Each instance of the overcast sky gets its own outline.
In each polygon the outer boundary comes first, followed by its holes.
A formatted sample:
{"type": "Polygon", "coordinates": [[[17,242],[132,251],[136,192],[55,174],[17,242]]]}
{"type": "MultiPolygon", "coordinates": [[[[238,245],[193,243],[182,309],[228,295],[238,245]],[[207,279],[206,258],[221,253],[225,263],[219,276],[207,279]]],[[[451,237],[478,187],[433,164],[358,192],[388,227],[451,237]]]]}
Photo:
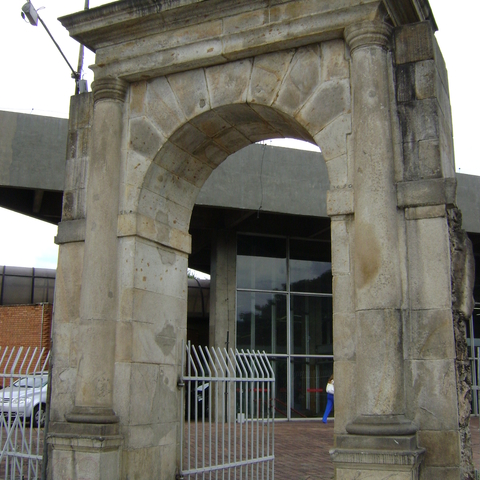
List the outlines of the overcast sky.
{"type": "MultiPolygon", "coordinates": [[[[0,19],[0,43],[2,51],[2,69],[0,79],[0,110],[61,117],[68,118],[69,98],[74,93],[74,82],[70,77],[70,70],[42,26],[34,27],[24,21],[20,16],[21,8],[26,0],[4,0],[2,4],[0,19]]],[[[476,22],[480,15],[480,0],[430,0],[439,29],[436,35],[448,68],[453,120],[456,168],[459,172],[480,175],[479,151],[476,147],[477,117],[480,110],[480,97],[478,93],[476,50],[476,22]]],[[[52,241],[57,227],[0,209],[0,265],[56,268],[58,250],[52,241]]],[[[68,32],[62,27],[56,18],[84,9],[85,0],[31,0],[75,70],[78,62],[78,44],[68,36],[68,32]]],[[[113,2],[102,0],[90,0],[90,8],[113,2]]],[[[86,51],[85,65],[93,63],[94,55],[86,51]]],[[[91,84],[92,75],[88,68],[85,77],[91,84]]]]}

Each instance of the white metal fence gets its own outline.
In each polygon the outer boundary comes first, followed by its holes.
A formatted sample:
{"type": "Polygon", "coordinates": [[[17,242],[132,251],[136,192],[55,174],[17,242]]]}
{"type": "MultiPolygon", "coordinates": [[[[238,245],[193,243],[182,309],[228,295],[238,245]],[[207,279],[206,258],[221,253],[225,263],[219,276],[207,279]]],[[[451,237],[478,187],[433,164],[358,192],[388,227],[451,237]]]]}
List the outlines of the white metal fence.
{"type": "Polygon", "coordinates": [[[195,347],[187,344],[186,353],[182,360],[183,377],[179,381],[179,386],[184,388],[185,393],[182,397],[182,409],[185,413],[181,442],[181,453],[182,462],[178,479],[209,479],[274,480],[274,403],[275,379],[273,370],[265,353],[245,351],[195,347]]]}
{"type": "Polygon", "coordinates": [[[45,425],[47,421],[47,408],[48,372],[49,352],[44,349],[16,347],[0,347],[0,478],[9,479],[36,480],[44,477],[43,466],[45,425]]]}

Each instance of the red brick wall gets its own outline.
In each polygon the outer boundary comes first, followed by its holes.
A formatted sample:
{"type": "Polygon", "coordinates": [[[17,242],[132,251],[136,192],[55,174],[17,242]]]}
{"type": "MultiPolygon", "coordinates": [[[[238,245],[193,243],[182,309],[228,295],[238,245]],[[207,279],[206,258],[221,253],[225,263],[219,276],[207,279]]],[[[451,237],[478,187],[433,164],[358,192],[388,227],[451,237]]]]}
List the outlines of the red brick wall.
{"type": "Polygon", "coordinates": [[[39,304],[37,305],[28,305],[0,306],[0,347],[22,346],[25,347],[41,347],[50,350],[50,337],[52,318],[53,304],[39,304]]]}

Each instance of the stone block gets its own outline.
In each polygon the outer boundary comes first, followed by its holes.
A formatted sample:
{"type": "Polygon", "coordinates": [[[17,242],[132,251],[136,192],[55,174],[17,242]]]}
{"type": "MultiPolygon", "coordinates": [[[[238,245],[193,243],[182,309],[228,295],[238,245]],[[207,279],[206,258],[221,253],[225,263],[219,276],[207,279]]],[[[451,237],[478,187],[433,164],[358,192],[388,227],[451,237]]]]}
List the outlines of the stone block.
{"type": "Polygon", "coordinates": [[[131,363],[130,390],[129,394],[130,408],[129,418],[132,425],[154,425],[164,423],[169,423],[179,421],[179,410],[180,396],[183,392],[178,389],[177,384],[177,367],[154,364],[131,363]]]}
{"type": "Polygon", "coordinates": [[[234,62],[224,65],[211,67],[206,69],[206,75],[211,107],[216,108],[220,106],[246,102],[253,62],[251,59],[247,59],[234,62]]]}
{"type": "Polygon", "coordinates": [[[355,361],[343,360],[335,360],[334,368],[335,380],[335,425],[334,423],[335,434],[345,434],[347,424],[354,420],[357,415],[357,410],[358,400],[356,394],[356,375],[357,369],[355,361]]]}
{"type": "Polygon", "coordinates": [[[420,446],[426,449],[425,458],[425,467],[441,467],[458,468],[460,463],[459,434],[457,431],[434,431],[422,430],[417,433],[419,444],[420,446]]]}
{"type": "Polygon", "coordinates": [[[429,139],[429,140],[418,141],[419,167],[419,177],[423,179],[430,178],[438,178],[442,176],[442,171],[440,151],[440,147],[438,139],[429,139]]]}
{"type": "Polygon", "coordinates": [[[451,278],[450,269],[445,267],[445,263],[441,263],[438,259],[450,257],[450,249],[446,219],[440,217],[407,221],[407,240],[409,283],[409,294],[411,308],[415,310],[428,310],[447,309],[451,308],[451,278]]]}
{"type": "MultiPolygon", "coordinates": [[[[118,355],[116,351],[115,369],[114,372],[113,406],[113,408],[115,413],[119,418],[122,425],[128,425],[130,421],[130,391],[131,387],[130,383],[131,373],[131,356],[129,359],[127,355],[118,355]],[[123,362],[121,359],[122,356],[126,358],[123,362]]],[[[128,434],[124,436],[126,446],[127,445],[129,436],[128,434]]],[[[126,328],[121,333],[126,333],[126,328]]]]}
{"type": "Polygon", "coordinates": [[[415,142],[421,140],[434,139],[438,139],[440,134],[439,127],[439,104],[437,98],[428,98],[424,100],[418,100],[413,102],[400,104],[398,106],[399,117],[404,143],[415,142]]]}
{"type": "Polygon", "coordinates": [[[439,205],[444,204],[451,205],[455,203],[456,185],[456,180],[453,178],[434,178],[414,181],[403,182],[397,183],[397,204],[400,208],[415,207],[439,205]]]}
{"type": "Polygon", "coordinates": [[[356,357],[356,325],[355,314],[347,314],[335,313],[333,317],[333,326],[334,348],[335,362],[340,361],[354,361],[356,357]]]}
{"type": "Polygon", "coordinates": [[[347,155],[342,155],[330,160],[326,163],[328,174],[328,178],[330,182],[331,187],[334,188],[344,187],[348,185],[348,160],[347,155]]]}
{"type": "Polygon", "coordinates": [[[445,205],[431,205],[433,206],[413,207],[409,208],[405,208],[405,218],[408,220],[417,220],[422,219],[433,218],[446,217],[446,209],[445,205]]]}
{"type": "Polygon", "coordinates": [[[192,184],[160,167],[156,164],[152,164],[145,178],[144,187],[145,188],[168,200],[170,200],[178,204],[187,208],[193,208],[194,203],[200,189],[192,184]]]}
{"type": "MultiPolygon", "coordinates": [[[[349,113],[351,108],[350,103],[350,79],[343,80],[333,80],[320,85],[297,114],[295,114],[295,118],[308,130],[311,135],[315,138],[318,133],[341,115],[349,113]]],[[[346,127],[348,130],[348,117],[346,120],[346,127]]]]}
{"type": "MultiPolygon", "coordinates": [[[[177,436],[179,432],[179,426],[175,424],[172,420],[171,422],[167,422],[145,425],[133,425],[129,426],[129,432],[127,448],[131,449],[150,448],[158,445],[161,446],[175,445],[179,440],[177,436]]],[[[180,402],[178,402],[178,407],[180,406],[180,402]]]]}
{"type": "Polygon", "coordinates": [[[355,296],[354,289],[354,280],[352,274],[334,274],[333,279],[333,311],[336,313],[349,313],[354,311],[355,296]]]}
{"type": "MultiPolygon", "coordinates": [[[[351,133],[352,128],[351,123],[351,114],[342,114],[334,120],[314,136],[315,141],[320,147],[325,160],[328,162],[337,157],[346,155],[347,151],[347,135],[351,133]]],[[[346,177],[342,184],[343,176],[346,176],[346,171],[342,176],[332,174],[330,177],[330,170],[329,173],[329,177],[332,184],[340,186],[346,184],[346,177]],[[335,183],[336,178],[338,183],[335,183]]]]}
{"type": "Polygon", "coordinates": [[[327,214],[330,216],[342,215],[346,215],[354,213],[354,190],[350,185],[349,187],[339,188],[327,191],[327,214]]]}
{"type": "Polygon", "coordinates": [[[135,289],[133,293],[134,311],[136,321],[147,323],[149,322],[161,325],[171,324],[175,326],[179,336],[183,336],[186,330],[186,320],[187,304],[186,291],[185,298],[181,298],[163,295],[138,289],[135,289]],[[160,304],[165,305],[165,308],[159,309],[158,306],[160,304]]]}
{"type": "MultiPolygon", "coordinates": [[[[201,161],[194,155],[189,154],[184,150],[168,140],[155,158],[155,163],[170,172],[182,178],[188,182],[200,188],[212,172],[212,168],[201,161]]],[[[173,140],[180,145],[184,144],[177,138],[173,140]]],[[[184,131],[183,127],[181,130],[184,131]]]]}
{"type": "Polygon", "coordinates": [[[223,131],[215,138],[215,142],[222,150],[227,151],[230,155],[245,147],[251,144],[252,142],[238,131],[236,128],[230,128],[224,131],[223,131]]]}
{"type": "Polygon", "coordinates": [[[401,311],[393,309],[371,310],[357,311],[356,343],[357,355],[356,389],[357,393],[362,400],[362,404],[358,406],[359,414],[372,415],[387,415],[403,413],[404,403],[403,362],[402,325],[401,311]]]}
{"type": "Polygon", "coordinates": [[[177,331],[177,326],[173,321],[175,317],[170,317],[170,322],[166,323],[160,322],[157,316],[151,318],[148,323],[134,321],[131,326],[132,342],[132,359],[134,362],[147,363],[153,363],[175,365],[177,358],[180,354],[177,339],[180,338],[177,331]]]}
{"type": "Polygon", "coordinates": [[[135,260],[135,278],[134,282],[135,288],[178,298],[186,299],[187,285],[187,260],[185,256],[167,248],[163,248],[159,245],[155,245],[139,240],[136,245],[135,260]]]}
{"type": "Polygon", "coordinates": [[[262,55],[255,57],[249,87],[247,99],[248,103],[256,103],[264,105],[271,105],[275,99],[281,86],[281,82],[291,63],[295,50],[285,51],[262,55]]]}
{"type": "Polygon", "coordinates": [[[421,469],[421,478],[430,479],[453,480],[457,480],[462,478],[462,472],[460,467],[440,467],[428,466],[424,465],[421,469]]]}
{"type": "Polygon", "coordinates": [[[396,71],[397,82],[396,86],[397,102],[402,103],[411,102],[415,100],[415,64],[402,64],[397,66],[396,71]]]}
{"type": "Polygon", "coordinates": [[[168,76],[167,79],[172,89],[178,100],[179,104],[188,120],[202,114],[210,109],[209,96],[204,69],[197,69],[168,76]]]}
{"type": "Polygon", "coordinates": [[[345,51],[345,44],[343,40],[332,40],[330,41],[322,42],[320,46],[321,50],[321,78],[322,82],[334,79],[338,79],[349,78],[350,73],[349,64],[346,58],[345,51]]]}
{"type": "Polygon", "coordinates": [[[130,85],[129,94],[129,117],[134,118],[138,116],[143,116],[145,115],[147,83],[146,81],[141,81],[139,82],[135,82],[130,85]]]}
{"type": "MultiPolygon", "coordinates": [[[[405,380],[407,396],[406,401],[408,417],[419,427],[420,431],[431,430],[441,433],[447,430],[456,430],[458,426],[458,410],[456,390],[456,382],[455,365],[453,359],[439,360],[419,360],[407,361],[405,368],[406,376],[405,380]]],[[[422,447],[429,449],[427,444],[421,443],[422,447]]]]}
{"type": "Polygon", "coordinates": [[[71,133],[75,130],[88,127],[92,125],[93,117],[93,107],[94,105],[92,92],[88,92],[80,95],[72,95],[70,98],[70,107],[68,129],[71,133]]]}
{"type": "Polygon", "coordinates": [[[228,17],[226,17],[223,22],[223,33],[228,35],[237,33],[240,31],[245,31],[253,29],[260,26],[267,25],[270,20],[270,13],[268,8],[257,8],[228,17]]]}
{"type": "Polygon", "coordinates": [[[450,359],[455,358],[455,349],[453,333],[453,324],[452,313],[450,309],[442,310],[429,310],[411,311],[405,330],[406,335],[405,342],[409,349],[405,352],[408,358],[421,360],[446,359],[450,359]]]}
{"type": "Polygon", "coordinates": [[[217,111],[210,110],[197,117],[193,118],[190,123],[206,135],[207,137],[212,138],[231,127],[224,119],[220,117],[217,111]]]}
{"type": "Polygon", "coordinates": [[[435,42],[434,33],[429,22],[426,21],[395,28],[395,47],[396,61],[397,65],[431,59],[435,58],[435,42]]]}
{"type": "MultiPolygon", "coordinates": [[[[133,185],[142,185],[145,176],[152,162],[152,157],[148,154],[146,155],[130,149],[127,152],[123,181],[128,184],[133,185]]],[[[152,152],[154,156],[161,144],[152,145],[152,152]]],[[[119,202],[122,204],[123,199],[119,202]]],[[[122,210],[122,206],[120,206],[120,210],[122,210]]]]}
{"type": "Polygon", "coordinates": [[[332,272],[334,276],[348,274],[352,273],[350,259],[351,254],[350,247],[349,222],[346,220],[333,220],[331,223],[331,238],[332,268],[332,272]]]}
{"type": "Polygon", "coordinates": [[[131,362],[133,357],[133,338],[132,333],[133,329],[133,325],[132,321],[118,321],[116,327],[116,339],[115,358],[115,362],[131,362]]]}
{"type": "Polygon", "coordinates": [[[298,49],[291,62],[289,71],[285,77],[274,104],[282,111],[291,115],[295,114],[299,109],[316,90],[320,82],[320,74],[321,66],[319,46],[311,46],[298,49]]]}
{"type": "Polygon", "coordinates": [[[129,146],[137,152],[151,159],[155,156],[165,142],[165,138],[150,121],[147,117],[138,117],[130,120],[129,125],[129,146]]]}
{"type": "MultiPolygon", "coordinates": [[[[64,363],[63,359],[59,355],[59,362],[53,366],[54,381],[52,383],[50,413],[49,422],[65,421],[65,415],[69,413],[74,405],[75,387],[77,370],[76,366],[71,368],[70,366],[64,363]]],[[[70,336],[64,336],[62,332],[56,334],[55,340],[59,342],[67,342],[63,345],[68,348],[70,345],[70,336]]],[[[56,359],[57,348],[55,349],[54,354],[56,359]]]]}
{"type": "Polygon", "coordinates": [[[209,141],[206,143],[201,145],[194,153],[195,157],[199,160],[207,165],[213,170],[223,162],[230,154],[213,141],[209,141]]]}
{"type": "Polygon", "coordinates": [[[177,472],[177,460],[178,454],[176,445],[167,445],[165,446],[154,446],[150,448],[134,449],[124,449],[122,457],[122,478],[134,478],[137,480],[150,480],[153,478],[160,480],[172,480],[177,472]]]}
{"type": "Polygon", "coordinates": [[[178,128],[186,122],[185,114],[183,112],[174,93],[165,77],[160,77],[147,83],[147,91],[146,95],[147,113],[149,119],[157,128],[164,138],[169,138],[178,128]]]}

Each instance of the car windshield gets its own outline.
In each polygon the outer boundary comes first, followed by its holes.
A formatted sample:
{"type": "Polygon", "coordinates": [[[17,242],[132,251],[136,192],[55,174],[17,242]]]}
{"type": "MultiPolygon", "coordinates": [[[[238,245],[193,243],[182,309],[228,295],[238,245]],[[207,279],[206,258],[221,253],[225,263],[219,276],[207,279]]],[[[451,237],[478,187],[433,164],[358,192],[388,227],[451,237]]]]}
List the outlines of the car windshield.
{"type": "Polygon", "coordinates": [[[27,388],[38,388],[46,384],[47,380],[47,377],[26,377],[20,379],[13,383],[13,386],[15,387],[22,388],[20,387],[27,388]]]}

